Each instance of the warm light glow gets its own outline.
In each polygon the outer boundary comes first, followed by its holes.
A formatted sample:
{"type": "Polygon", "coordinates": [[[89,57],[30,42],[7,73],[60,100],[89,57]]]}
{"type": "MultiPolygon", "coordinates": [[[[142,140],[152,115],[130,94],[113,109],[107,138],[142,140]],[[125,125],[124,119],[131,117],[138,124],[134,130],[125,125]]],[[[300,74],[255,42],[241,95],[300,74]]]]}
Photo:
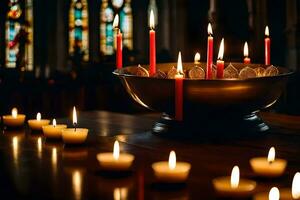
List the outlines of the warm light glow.
{"type": "Polygon", "coordinates": [[[274,162],[275,158],[275,148],[273,147],[271,147],[268,154],[268,158],[267,159],[269,163],[270,163],[274,162]]]}
{"type": "Polygon", "coordinates": [[[194,62],[196,63],[200,62],[201,57],[200,53],[197,52],[194,57],[194,62]]]}
{"type": "Polygon", "coordinates": [[[18,137],[16,136],[14,136],[12,140],[13,155],[14,160],[16,161],[18,157],[18,137]]]}
{"type": "Polygon", "coordinates": [[[116,160],[120,159],[119,158],[120,151],[119,142],[117,141],[114,142],[113,154],[113,158],[116,160]]]}
{"type": "Polygon", "coordinates": [[[234,166],[232,170],[231,177],[231,187],[233,188],[237,188],[239,184],[240,174],[239,168],[238,166],[234,166]]]}
{"type": "Polygon", "coordinates": [[[113,22],[113,28],[118,28],[119,24],[119,16],[117,13],[116,15],[113,22]]]}
{"type": "Polygon", "coordinates": [[[77,124],[77,115],[75,105],[73,108],[73,124],[77,124]]]}
{"type": "Polygon", "coordinates": [[[42,139],[40,136],[37,141],[37,144],[38,152],[41,152],[42,150],[42,139]]]}
{"type": "Polygon", "coordinates": [[[207,30],[209,35],[212,35],[213,34],[211,24],[209,22],[208,27],[208,29],[207,30]]]}
{"type": "Polygon", "coordinates": [[[52,148],[52,165],[54,174],[56,174],[57,166],[57,150],[54,146],[54,148],[52,148]]]}
{"type": "Polygon", "coordinates": [[[38,112],[36,116],[36,120],[40,121],[41,119],[41,113],[38,112]]]}
{"type": "Polygon", "coordinates": [[[128,195],[128,189],[126,188],[115,188],[113,193],[114,199],[115,200],[126,200],[128,195]]]}
{"type": "Polygon", "coordinates": [[[179,52],[178,56],[177,69],[177,73],[182,74],[183,74],[182,60],[181,57],[181,52],[179,52]]]}
{"type": "Polygon", "coordinates": [[[269,37],[269,29],[267,25],[265,28],[265,36],[269,37]]]}
{"type": "Polygon", "coordinates": [[[176,168],[176,156],[175,151],[171,151],[169,155],[169,159],[168,164],[169,164],[169,168],[172,170],[176,168]]]}
{"type": "Polygon", "coordinates": [[[55,128],[57,124],[56,122],[56,119],[53,119],[53,123],[52,123],[55,128]]]}
{"type": "Polygon", "coordinates": [[[219,60],[223,60],[224,50],[224,38],[222,38],[220,45],[218,54],[218,58],[219,60]]]}
{"type": "Polygon", "coordinates": [[[300,197],[300,174],[298,171],[294,176],[292,184],[292,195],[293,199],[299,199],[300,197]]]}
{"type": "Polygon", "coordinates": [[[152,11],[151,9],[149,22],[150,28],[151,29],[153,30],[155,27],[155,21],[153,9],[152,11]]]}
{"type": "Polygon", "coordinates": [[[249,55],[248,43],[246,42],[245,41],[244,48],[244,57],[248,57],[249,55]]]}
{"type": "Polygon", "coordinates": [[[279,200],[280,198],[280,193],[278,188],[277,187],[273,187],[273,189],[272,187],[269,193],[269,200],[279,200]]]}
{"type": "Polygon", "coordinates": [[[74,199],[81,199],[81,190],[82,180],[82,176],[80,172],[81,171],[75,170],[77,171],[73,172],[72,178],[72,182],[74,193],[76,198],[74,199]]]}
{"type": "Polygon", "coordinates": [[[11,112],[13,118],[17,118],[18,112],[17,108],[13,108],[11,112]]]}

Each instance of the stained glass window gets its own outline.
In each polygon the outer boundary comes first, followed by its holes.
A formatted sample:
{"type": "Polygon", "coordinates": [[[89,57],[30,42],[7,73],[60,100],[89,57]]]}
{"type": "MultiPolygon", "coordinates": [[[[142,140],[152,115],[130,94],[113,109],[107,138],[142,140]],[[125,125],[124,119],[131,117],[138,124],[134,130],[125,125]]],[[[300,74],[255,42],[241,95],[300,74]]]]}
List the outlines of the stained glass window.
{"type": "Polygon", "coordinates": [[[82,59],[87,62],[89,58],[89,50],[88,29],[88,8],[87,1],[85,0],[72,0],[70,9],[69,14],[69,54],[72,56],[77,56],[74,54],[78,54],[82,55],[82,59]]]}
{"type": "Polygon", "coordinates": [[[114,52],[114,39],[113,20],[115,15],[119,13],[120,19],[120,28],[123,35],[123,46],[129,49],[133,48],[132,28],[133,24],[131,4],[131,0],[113,0],[109,1],[107,0],[103,0],[102,3],[100,13],[100,50],[103,55],[112,55],[114,52]]]}
{"type": "Polygon", "coordinates": [[[22,1],[23,5],[17,0],[10,0],[9,2],[6,23],[6,67],[11,68],[18,68],[22,70],[33,70],[33,15],[32,0],[22,1]],[[25,7],[25,11],[21,8],[25,7]]]}

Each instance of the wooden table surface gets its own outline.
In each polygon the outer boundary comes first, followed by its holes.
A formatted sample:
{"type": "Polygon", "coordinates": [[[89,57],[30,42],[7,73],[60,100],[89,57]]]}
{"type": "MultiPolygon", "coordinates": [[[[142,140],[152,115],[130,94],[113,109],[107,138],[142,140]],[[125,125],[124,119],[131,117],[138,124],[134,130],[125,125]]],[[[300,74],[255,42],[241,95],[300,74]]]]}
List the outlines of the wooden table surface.
{"type": "MultiPolygon", "coordinates": [[[[79,126],[91,129],[86,145],[79,147],[66,147],[60,142],[47,141],[38,133],[31,133],[27,129],[3,131],[0,137],[0,189],[1,199],[62,199],[66,200],[73,199],[113,199],[117,200],[134,199],[140,200],[145,199],[217,199],[216,195],[212,186],[211,180],[219,176],[230,175],[233,165],[239,165],[242,177],[253,179],[258,182],[257,192],[268,191],[273,185],[282,188],[291,186],[292,179],[295,173],[300,170],[300,117],[290,116],[268,113],[263,113],[262,117],[272,127],[271,132],[258,138],[221,141],[180,141],[163,138],[153,135],[149,130],[160,115],[130,115],[96,111],[92,112],[83,112],[79,114],[79,126]],[[151,164],[156,161],[167,160],[170,150],[176,150],[177,160],[190,162],[192,167],[188,182],[184,185],[165,186],[156,183],[151,168],[151,164]],[[116,139],[120,140],[121,150],[132,153],[136,157],[132,172],[118,177],[109,176],[101,170],[95,155],[100,152],[112,151],[113,144],[116,139]],[[275,147],[277,156],[288,160],[287,170],[283,177],[272,179],[264,179],[256,177],[249,167],[249,159],[258,156],[266,156],[271,145],[275,147]]],[[[65,122],[70,120],[62,119],[57,122],[65,122]]]]}

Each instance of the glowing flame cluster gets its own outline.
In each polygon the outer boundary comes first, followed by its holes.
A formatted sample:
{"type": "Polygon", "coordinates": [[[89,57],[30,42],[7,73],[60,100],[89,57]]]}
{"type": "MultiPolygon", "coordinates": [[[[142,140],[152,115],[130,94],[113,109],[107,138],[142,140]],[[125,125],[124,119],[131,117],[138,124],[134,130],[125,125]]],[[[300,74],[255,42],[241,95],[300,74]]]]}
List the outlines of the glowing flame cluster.
{"type": "Polygon", "coordinates": [[[269,163],[270,163],[274,162],[275,158],[275,148],[273,147],[271,147],[268,154],[268,158],[267,159],[269,163]]]}
{"type": "Polygon", "coordinates": [[[41,120],[41,113],[39,111],[36,116],[36,120],[39,121],[41,120]]]}
{"type": "Polygon", "coordinates": [[[269,200],[279,200],[280,198],[280,193],[278,188],[277,187],[273,187],[273,189],[272,187],[269,193],[269,200]]]}
{"type": "Polygon", "coordinates": [[[176,156],[175,151],[171,151],[169,155],[169,159],[168,164],[170,169],[172,170],[176,168],[176,156]]]}
{"type": "Polygon", "coordinates": [[[218,54],[218,58],[219,60],[223,60],[224,52],[224,38],[222,38],[220,45],[218,54]]]}
{"type": "Polygon", "coordinates": [[[117,141],[114,142],[113,154],[113,158],[116,160],[120,159],[119,158],[120,152],[119,142],[117,141]]]}
{"type": "Polygon", "coordinates": [[[17,118],[18,112],[17,108],[13,108],[11,112],[13,118],[17,118]]]}
{"type": "Polygon", "coordinates": [[[231,181],[230,179],[231,187],[233,188],[237,188],[239,184],[240,175],[240,171],[238,166],[234,166],[231,173],[231,181]]]}
{"type": "Polygon", "coordinates": [[[155,19],[153,10],[150,11],[150,16],[149,21],[150,29],[152,29],[152,31],[155,27],[155,19]]]}
{"type": "Polygon", "coordinates": [[[117,13],[116,15],[113,22],[113,28],[118,28],[119,24],[119,16],[117,13]]]}
{"type": "Polygon", "coordinates": [[[300,197],[300,174],[298,171],[294,176],[292,184],[292,195],[293,199],[299,199],[300,197]]]}
{"type": "Polygon", "coordinates": [[[197,52],[194,57],[194,62],[196,63],[200,62],[201,57],[200,53],[197,52]]]}
{"type": "Polygon", "coordinates": [[[181,56],[181,52],[180,51],[178,55],[177,70],[178,75],[179,74],[183,74],[182,60],[181,56]]]}
{"type": "Polygon", "coordinates": [[[244,48],[244,57],[248,57],[249,55],[248,43],[246,42],[245,41],[244,48]]]}
{"type": "Polygon", "coordinates": [[[76,125],[77,123],[77,114],[75,106],[73,108],[73,124],[76,125]]]}

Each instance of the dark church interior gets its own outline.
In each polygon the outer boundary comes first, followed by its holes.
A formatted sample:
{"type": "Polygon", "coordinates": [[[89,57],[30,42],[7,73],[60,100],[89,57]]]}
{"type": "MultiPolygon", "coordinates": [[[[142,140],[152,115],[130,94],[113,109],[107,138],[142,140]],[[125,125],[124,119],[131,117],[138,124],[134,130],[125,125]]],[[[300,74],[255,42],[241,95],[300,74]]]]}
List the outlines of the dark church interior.
{"type": "Polygon", "coordinates": [[[300,0],[83,0],[0,0],[0,189],[1,199],[19,200],[44,199],[84,200],[105,199],[121,200],[134,199],[138,200],[243,199],[261,200],[300,199],[300,33],[300,0]]]}

